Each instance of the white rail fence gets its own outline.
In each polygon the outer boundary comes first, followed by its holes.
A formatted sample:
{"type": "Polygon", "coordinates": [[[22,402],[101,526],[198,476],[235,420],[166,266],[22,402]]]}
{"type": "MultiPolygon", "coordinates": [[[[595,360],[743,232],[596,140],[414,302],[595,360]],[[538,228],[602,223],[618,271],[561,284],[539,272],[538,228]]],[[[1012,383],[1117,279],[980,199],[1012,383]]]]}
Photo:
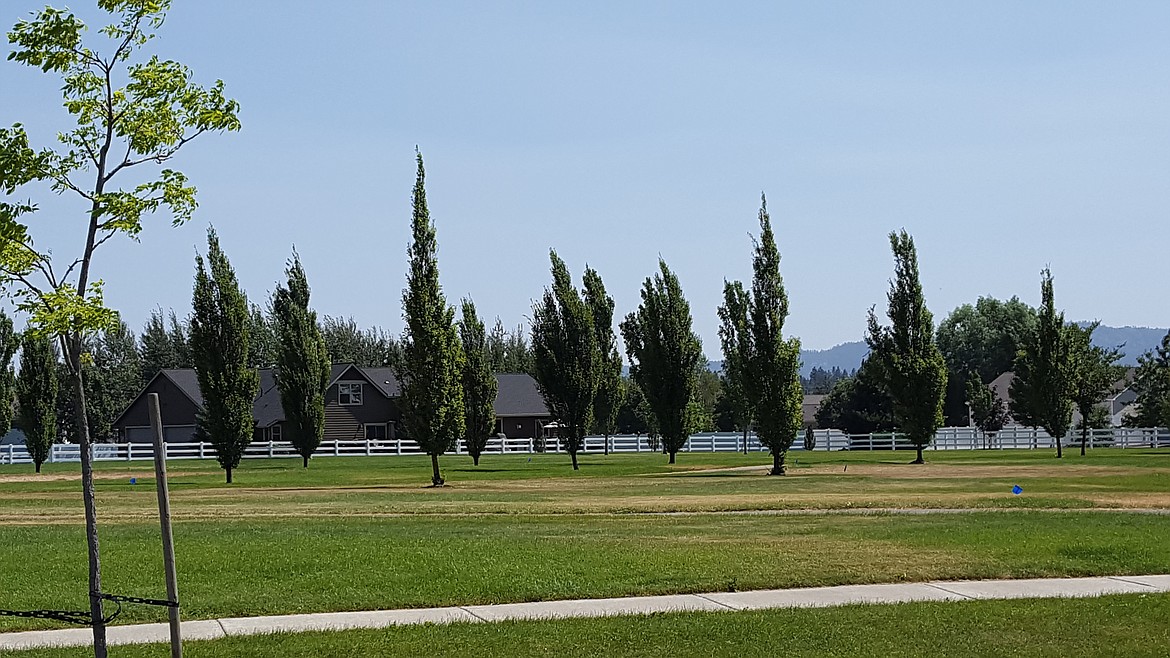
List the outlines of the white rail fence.
{"type": "MultiPolygon", "coordinates": [[[[993,435],[984,435],[975,428],[953,427],[939,430],[927,450],[1020,449],[1036,449],[1055,448],[1055,442],[1046,432],[1029,428],[1008,428],[993,435]]],[[[849,435],[837,430],[815,430],[816,443],[814,449],[820,451],[853,450],[915,450],[904,434],[895,433],[849,435]]],[[[1087,447],[1146,448],[1170,448],[1170,428],[1106,428],[1089,432],[1087,447]]],[[[415,455],[422,454],[417,444],[410,439],[359,441],[326,441],[314,452],[314,457],[415,455]]],[[[743,433],[704,433],[692,435],[683,447],[682,452],[741,452],[745,449],[743,433]]],[[[542,440],[525,438],[503,439],[493,438],[488,443],[485,454],[565,452],[565,446],[556,438],[542,440]]],[[[153,448],[150,444],[127,443],[123,444],[94,444],[93,456],[96,461],[128,461],[153,459],[153,448]]],[[[644,436],[619,435],[609,437],[609,453],[660,452],[660,444],[644,436]]],[[[212,445],[204,443],[169,443],[165,445],[167,459],[214,459],[215,453],[212,445]]],[[[299,456],[289,442],[253,442],[246,450],[244,458],[290,458],[299,456]]],[[[2,445],[0,449],[0,465],[33,463],[23,445],[2,445]]],[[[79,445],[58,444],[53,446],[47,462],[80,462],[79,445]]],[[[605,437],[591,436],[585,439],[585,452],[602,453],[605,448],[605,437]]],[[[753,452],[765,451],[754,435],[748,435],[747,450],[753,452]]],[[[1071,433],[1061,442],[1067,446],[1080,446],[1080,433],[1071,433]]],[[[796,438],[792,450],[803,450],[803,434],[796,438]]],[[[466,454],[466,447],[461,439],[456,448],[456,454],[466,454]]]]}

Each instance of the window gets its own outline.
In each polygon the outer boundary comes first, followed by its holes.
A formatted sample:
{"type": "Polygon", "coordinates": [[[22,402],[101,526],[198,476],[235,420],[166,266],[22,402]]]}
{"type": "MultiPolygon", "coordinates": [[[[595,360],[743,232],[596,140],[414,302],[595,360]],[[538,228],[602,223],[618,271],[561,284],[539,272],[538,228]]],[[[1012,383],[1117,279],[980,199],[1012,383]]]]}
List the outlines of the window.
{"type": "Polygon", "coordinates": [[[362,385],[359,381],[349,383],[338,383],[339,399],[339,405],[362,405],[362,385]]]}
{"type": "Polygon", "coordinates": [[[387,440],[387,425],[383,424],[367,424],[364,426],[366,440],[387,440]]]}
{"type": "Polygon", "coordinates": [[[282,441],[282,428],[279,424],[271,426],[271,441],[282,441]]]}

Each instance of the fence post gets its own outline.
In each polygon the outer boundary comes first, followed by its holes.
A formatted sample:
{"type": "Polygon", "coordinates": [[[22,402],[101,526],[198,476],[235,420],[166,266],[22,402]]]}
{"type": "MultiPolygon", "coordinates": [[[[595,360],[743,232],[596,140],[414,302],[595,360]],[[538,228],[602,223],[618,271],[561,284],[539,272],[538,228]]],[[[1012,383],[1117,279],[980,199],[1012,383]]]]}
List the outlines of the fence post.
{"type": "Polygon", "coordinates": [[[270,440],[268,443],[268,457],[271,458],[274,456],[274,442],[270,440]]]}
{"type": "Polygon", "coordinates": [[[402,452],[402,438],[396,435],[396,454],[401,456],[402,452]]]}

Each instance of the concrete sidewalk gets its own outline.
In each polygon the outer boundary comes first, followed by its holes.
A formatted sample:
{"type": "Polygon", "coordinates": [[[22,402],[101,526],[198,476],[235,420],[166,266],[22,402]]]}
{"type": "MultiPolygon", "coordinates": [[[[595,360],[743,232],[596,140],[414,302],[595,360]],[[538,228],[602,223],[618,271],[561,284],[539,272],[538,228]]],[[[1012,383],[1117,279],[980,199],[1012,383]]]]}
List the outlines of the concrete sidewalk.
{"type": "MultiPolygon", "coordinates": [[[[267,633],[379,628],[409,624],[595,617],[679,611],[725,611],[801,607],[824,607],[848,604],[1062,597],[1088,597],[1119,593],[1151,593],[1170,592],[1170,575],[1016,580],[966,581],[860,585],[796,589],[534,602],[510,604],[234,618],[183,622],[182,629],[184,640],[205,640],[267,633]]],[[[87,628],[0,634],[0,651],[6,651],[61,646],[83,646],[91,643],[91,631],[87,628]]],[[[167,624],[110,626],[107,639],[111,645],[169,642],[167,624]]]]}

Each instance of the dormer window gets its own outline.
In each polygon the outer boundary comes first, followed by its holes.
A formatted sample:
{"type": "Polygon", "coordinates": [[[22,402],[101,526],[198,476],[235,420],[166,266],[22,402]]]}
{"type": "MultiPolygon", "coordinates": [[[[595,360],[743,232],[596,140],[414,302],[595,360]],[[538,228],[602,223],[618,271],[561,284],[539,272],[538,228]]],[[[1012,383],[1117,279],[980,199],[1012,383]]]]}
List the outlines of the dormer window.
{"type": "Polygon", "coordinates": [[[338,389],[339,395],[338,402],[340,405],[347,406],[362,405],[362,383],[358,382],[350,382],[348,383],[338,383],[338,389]]]}

